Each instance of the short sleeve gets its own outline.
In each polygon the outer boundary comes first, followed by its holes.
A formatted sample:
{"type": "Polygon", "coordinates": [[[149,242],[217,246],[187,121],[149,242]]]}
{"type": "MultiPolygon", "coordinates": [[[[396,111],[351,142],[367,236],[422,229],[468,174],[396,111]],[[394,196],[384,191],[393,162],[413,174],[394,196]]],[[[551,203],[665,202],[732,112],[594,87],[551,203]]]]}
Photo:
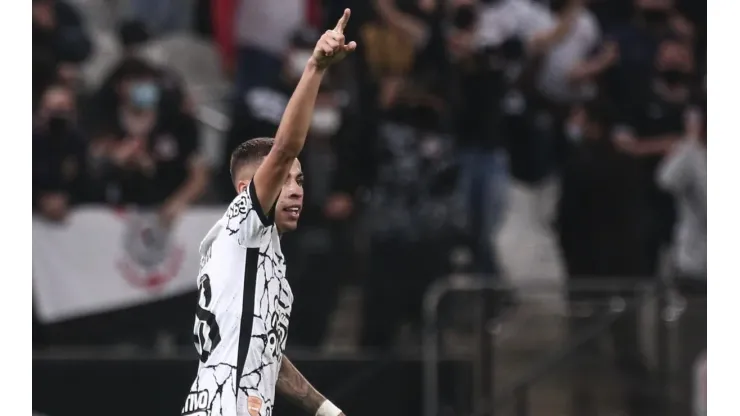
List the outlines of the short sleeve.
{"type": "Polygon", "coordinates": [[[246,247],[258,245],[261,236],[271,228],[274,223],[274,208],[267,214],[263,212],[261,205],[258,200],[253,181],[248,186],[247,190],[238,195],[232,202],[229,207],[226,214],[226,229],[229,234],[237,238],[238,244],[246,247]]]}

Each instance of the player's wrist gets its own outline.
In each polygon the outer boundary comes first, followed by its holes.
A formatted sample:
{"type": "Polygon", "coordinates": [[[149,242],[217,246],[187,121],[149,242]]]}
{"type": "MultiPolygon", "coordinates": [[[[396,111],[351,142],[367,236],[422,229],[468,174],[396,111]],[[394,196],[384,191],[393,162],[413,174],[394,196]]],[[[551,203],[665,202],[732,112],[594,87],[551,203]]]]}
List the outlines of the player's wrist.
{"type": "Polygon", "coordinates": [[[335,405],[327,399],[321,405],[314,416],[338,416],[343,415],[342,411],[335,405]]]}
{"type": "Polygon", "coordinates": [[[308,61],[305,71],[309,73],[315,73],[322,76],[328,65],[324,65],[313,55],[308,61]]]}

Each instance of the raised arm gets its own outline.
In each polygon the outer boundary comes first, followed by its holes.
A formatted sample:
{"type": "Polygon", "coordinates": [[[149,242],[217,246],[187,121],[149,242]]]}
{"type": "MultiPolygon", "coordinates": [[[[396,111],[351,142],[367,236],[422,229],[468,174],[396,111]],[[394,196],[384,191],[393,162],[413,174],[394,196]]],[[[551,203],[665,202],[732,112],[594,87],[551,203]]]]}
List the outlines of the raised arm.
{"type": "Polygon", "coordinates": [[[295,158],[299,155],[303,147],[310,125],[315,102],[324,72],[330,65],[339,61],[356,48],[355,41],[345,45],[345,39],[343,33],[350,16],[350,9],[345,9],[344,13],[333,30],[326,31],[319,40],[314,50],[313,55],[309,60],[294,92],[288,103],[275,136],[274,144],[270,152],[255,173],[253,180],[257,198],[264,213],[269,213],[277,199],[295,158]]]}
{"type": "Polygon", "coordinates": [[[278,392],[312,415],[323,416],[345,416],[342,412],[315,389],[296,368],[285,355],[283,358],[276,387],[278,392]]]}

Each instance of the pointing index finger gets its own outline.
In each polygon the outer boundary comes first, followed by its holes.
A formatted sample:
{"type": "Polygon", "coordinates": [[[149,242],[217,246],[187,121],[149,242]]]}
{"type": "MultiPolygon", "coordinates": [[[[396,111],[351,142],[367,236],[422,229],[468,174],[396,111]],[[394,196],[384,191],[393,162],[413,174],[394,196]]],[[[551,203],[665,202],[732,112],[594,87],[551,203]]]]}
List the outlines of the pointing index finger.
{"type": "Polygon", "coordinates": [[[336,32],[342,34],[349,20],[350,16],[351,13],[349,8],[348,8],[346,9],[345,9],[342,16],[337,23],[334,30],[336,32]]]}

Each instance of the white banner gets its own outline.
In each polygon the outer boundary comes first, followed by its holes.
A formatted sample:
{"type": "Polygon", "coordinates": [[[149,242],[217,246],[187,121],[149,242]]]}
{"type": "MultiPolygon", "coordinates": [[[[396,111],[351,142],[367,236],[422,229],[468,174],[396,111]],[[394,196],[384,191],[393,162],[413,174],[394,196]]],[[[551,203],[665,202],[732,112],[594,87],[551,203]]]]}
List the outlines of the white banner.
{"type": "Polygon", "coordinates": [[[104,208],[83,208],[74,211],[64,224],[54,224],[34,216],[32,233],[33,257],[33,280],[36,311],[39,321],[48,323],[150,302],[195,290],[199,261],[198,247],[202,239],[224,212],[218,208],[195,208],[187,211],[169,231],[160,226],[154,213],[122,212],[104,208]]]}

